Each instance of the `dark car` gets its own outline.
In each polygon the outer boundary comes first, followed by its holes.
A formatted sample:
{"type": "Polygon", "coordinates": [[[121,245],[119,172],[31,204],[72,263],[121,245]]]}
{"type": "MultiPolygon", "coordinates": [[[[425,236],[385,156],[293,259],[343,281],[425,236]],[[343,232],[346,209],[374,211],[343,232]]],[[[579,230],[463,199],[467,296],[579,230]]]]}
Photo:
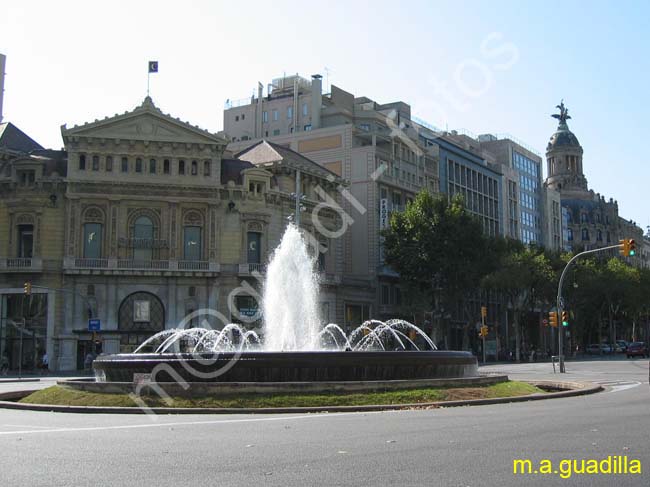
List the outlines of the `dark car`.
{"type": "Polygon", "coordinates": [[[650,357],[650,353],[647,345],[643,342],[633,342],[628,345],[626,353],[628,358],[636,356],[646,357],[650,357]]]}

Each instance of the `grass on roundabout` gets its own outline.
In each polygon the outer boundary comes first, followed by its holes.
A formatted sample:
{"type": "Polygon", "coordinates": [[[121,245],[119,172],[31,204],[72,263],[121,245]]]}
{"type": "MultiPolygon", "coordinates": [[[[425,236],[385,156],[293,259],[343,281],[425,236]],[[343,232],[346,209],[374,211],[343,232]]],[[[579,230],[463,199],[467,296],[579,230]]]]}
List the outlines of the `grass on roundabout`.
{"type": "MultiPolygon", "coordinates": [[[[508,381],[494,385],[460,388],[428,388],[379,392],[357,393],[342,393],[338,392],[297,394],[245,394],[215,397],[180,398],[175,396],[169,405],[157,395],[140,397],[150,407],[197,408],[271,408],[380,405],[411,404],[462,400],[521,396],[546,392],[526,382],[508,381]]],[[[132,407],[138,407],[137,403],[126,394],[106,394],[80,391],[58,386],[53,386],[33,393],[18,402],[24,403],[75,406],[132,407]]]]}

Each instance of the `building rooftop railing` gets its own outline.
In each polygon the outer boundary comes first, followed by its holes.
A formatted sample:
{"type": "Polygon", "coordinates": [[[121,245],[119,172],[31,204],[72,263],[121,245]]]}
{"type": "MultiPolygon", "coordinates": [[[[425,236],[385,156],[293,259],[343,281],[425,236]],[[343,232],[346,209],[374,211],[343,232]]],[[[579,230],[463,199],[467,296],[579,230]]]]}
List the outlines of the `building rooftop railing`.
{"type": "Polygon", "coordinates": [[[530,152],[540,157],[542,157],[541,153],[528,144],[517,138],[508,133],[500,133],[496,134],[492,134],[499,140],[508,139],[516,143],[530,152]]]}
{"type": "Polygon", "coordinates": [[[255,99],[256,98],[253,96],[249,97],[236,100],[233,100],[227,99],[224,104],[224,109],[228,109],[235,108],[252,104],[255,100],[255,99]]]}
{"type": "MultiPolygon", "coordinates": [[[[417,117],[412,116],[410,120],[440,135],[447,133],[454,135],[464,135],[476,140],[478,140],[478,135],[464,128],[449,130],[444,130],[433,125],[417,117]]],[[[498,140],[508,139],[514,142],[530,152],[540,157],[543,157],[541,153],[530,145],[508,133],[497,133],[493,134],[489,134],[493,136],[498,140]]]]}

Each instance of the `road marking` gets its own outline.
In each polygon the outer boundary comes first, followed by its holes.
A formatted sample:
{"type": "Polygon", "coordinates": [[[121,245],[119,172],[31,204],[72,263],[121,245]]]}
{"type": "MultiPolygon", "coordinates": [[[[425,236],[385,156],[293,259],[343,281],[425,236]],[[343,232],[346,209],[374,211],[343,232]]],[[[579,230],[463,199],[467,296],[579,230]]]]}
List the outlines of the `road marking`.
{"type": "Polygon", "coordinates": [[[41,433],[55,433],[116,430],[137,429],[178,426],[187,426],[240,423],[260,422],[322,418],[328,418],[364,414],[378,414],[382,411],[370,412],[365,412],[357,412],[326,414],[315,414],[315,413],[297,416],[282,416],[267,418],[256,418],[206,421],[170,422],[138,424],[132,425],[103,426],[93,427],[65,428],[42,429],[36,430],[6,431],[0,432],[0,436],[21,435],[41,433]]]}
{"type": "Polygon", "coordinates": [[[637,386],[641,385],[641,382],[635,381],[622,381],[617,384],[614,384],[610,385],[611,389],[605,393],[612,393],[619,392],[637,387],[637,386]]]}
{"type": "Polygon", "coordinates": [[[47,426],[43,426],[27,425],[6,424],[2,425],[7,427],[22,428],[28,428],[43,429],[47,429],[51,427],[47,426]]]}

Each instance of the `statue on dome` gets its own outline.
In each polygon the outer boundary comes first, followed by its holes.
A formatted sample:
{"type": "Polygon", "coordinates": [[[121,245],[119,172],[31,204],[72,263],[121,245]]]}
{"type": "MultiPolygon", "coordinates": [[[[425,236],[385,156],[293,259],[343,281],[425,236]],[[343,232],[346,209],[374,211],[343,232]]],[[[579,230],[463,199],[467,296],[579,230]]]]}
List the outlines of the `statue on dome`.
{"type": "Polygon", "coordinates": [[[563,100],[562,99],[560,105],[555,106],[560,110],[560,114],[552,114],[552,118],[557,118],[560,122],[562,124],[566,123],[566,120],[571,119],[571,116],[568,115],[568,108],[566,108],[563,102],[563,100]]]}

